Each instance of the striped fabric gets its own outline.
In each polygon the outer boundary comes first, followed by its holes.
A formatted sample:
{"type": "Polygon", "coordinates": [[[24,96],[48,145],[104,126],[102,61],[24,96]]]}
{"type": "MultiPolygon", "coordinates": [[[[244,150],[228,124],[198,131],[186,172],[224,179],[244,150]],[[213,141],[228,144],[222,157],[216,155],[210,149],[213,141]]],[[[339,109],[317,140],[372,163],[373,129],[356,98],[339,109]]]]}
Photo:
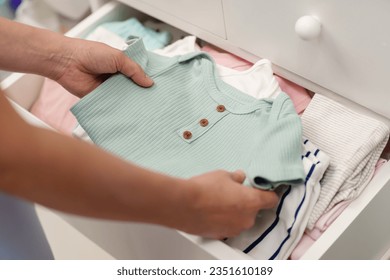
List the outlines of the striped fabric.
{"type": "Polygon", "coordinates": [[[331,157],[331,162],[321,182],[322,187],[319,199],[315,206],[309,221],[308,228],[313,229],[316,221],[336,204],[341,201],[354,199],[358,196],[371,179],[375,170],[375,166],[389,138],[389,128],[382,122],[355,112],[336,102],[326,97],[316,93],[314,97],[302,116],[303,134],[322,150],[331,157]]]}
{"type": "Polygon", "coordinates": [[[289,186],[277,190],[280,192],[280,201],[276,208],[269,210],[263,210],[258,216],[254,227],[244,232],[237,237],[225,240],[226,244],[241,250],[256,259],[287,259],[303,235],[311,212],[319,196],[321,187],[319,183],[329,163],[330,158],[307,139],[303,141],[303,151],[302,160],[306,176],[304,183],[293,187],[289,186]]]}
{"type": "Polygon", "coordinates": [[[171,175],[186,178],[212,170],[219,169],[231,170],[242,169],[248,174],[248,183],[260,188],[270,189],[284,183],[293,184],[302,182],[304,177],[303,167],[300,159],[301,149],[301,123],[291,101],[283,92],[275,100],[267,99],[258,100],[241,92],[220,80],[217,76],[214,63],[207,54],[200,52],[182,56],[165,57],[146,51],[141,40],[133,40],[125,53],[139,64],[156,83],[150,88],[141,88],[121,74],[114,75],[73,107],[72,111],[93,142],[107,150],[141,166],[171,175]]]}

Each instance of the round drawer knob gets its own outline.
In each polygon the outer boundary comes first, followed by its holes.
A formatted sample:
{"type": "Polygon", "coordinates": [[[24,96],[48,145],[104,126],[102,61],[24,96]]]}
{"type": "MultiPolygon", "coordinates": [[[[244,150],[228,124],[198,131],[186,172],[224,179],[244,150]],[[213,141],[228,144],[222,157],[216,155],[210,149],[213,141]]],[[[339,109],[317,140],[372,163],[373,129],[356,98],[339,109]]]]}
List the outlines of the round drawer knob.
{"type": "Polygon", "coordinates": [[[321,23],[317,17],[313,16],[306,15],[308,16],[303,16],[299,18],[296,22],[295,27],[295,31],[300,38],[304,40],[312,40],[319,37],[319,36],[321,32],[321,23]]]}

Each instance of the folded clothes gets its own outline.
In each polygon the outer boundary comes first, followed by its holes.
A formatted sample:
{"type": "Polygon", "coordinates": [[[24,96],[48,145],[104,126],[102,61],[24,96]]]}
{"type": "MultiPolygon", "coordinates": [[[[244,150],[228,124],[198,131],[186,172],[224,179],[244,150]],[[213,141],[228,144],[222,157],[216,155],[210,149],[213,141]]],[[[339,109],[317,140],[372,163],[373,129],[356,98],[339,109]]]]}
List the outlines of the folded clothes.
{"type": "Polygon", "coordinates": [[[31,113],[46,123],[50,126],[58,131],[71,136],[73,130],[77,124],[76,118],[70,113],[70,108],[80,99],[73,95],[56,82],[50,79],[46,78],[44,81],[42,89],[40,95],[34,103],[30,110],[31,113]]]}
{"type": "MultiPolygon", "coordinates": [[[[247,69],[242,71],[239,71],[216,64],[216,68],[218,75],[223,81],[244,93],[257,99],[271,98],[274,99],[282,92],[272,70],[272,66],[270,60],[262,59],[257,62],[247,69]]],[[[196,36],[188,36],[171,44],[162,49],[155,50],[152,52],[165,56],[170,57],[192,53],[201,51],[199,47],[196,43],[196,36]]],[[[85,131],[78,125],[72,134],[76,137],[89,141],[89,138],[85,131]]]]}
{"type": "Polygon", "coordinates": [[[293,187],[287,186],[279,192],[280,200],[279,205],[273,209],[267,210],[262,210],[256,220],[255,226],[236,237],[224,240],[229,245],[239,249],[257,259],[287,259],[300,240],[306,227],[310,214],[319,195],[321,187],[320,181],[325,171],[329,164],[329,158],[324,152],[320,150],[308,140],[304,140],[303,145],[303,149],[302,160],[304,167],[306,178],[304,183],[293,187]]]}
{"type": "MultiPolygon", "coordinates": [[[[208,53],[215,60],[219,77],[225,82],[239,90],[257,99],[266,98],[276,98],[278,94],[282,91],[288,94],[293,103],[298,114],[301,114],[307,106],[311,99],[311,97],[305,89],[292,82],[273,74],[272,65],[270,61],[266,59],[262,59],[253,64],[232,54],[220,51],[208,45],[201,48],[197,45],[195,36],[187,36],[161,49],[157,49],[152,51],[158,54],[170,57],[178,55],[184,55],[189,53],[203,51],[208,53]]],[[[89,137],[81,127],[77,126],[73,132],[75,137],[90,141],[89,137]]]]}
{"type": "Polygon", "coordinates": [[[170,43],[171,39],[171,35],[168,31],[162,30],[158,31],[158,32],[151,28],[146,27],[134,17],[123,21],[109,22],[101,24],[100,27],[109,31],[117,35],[123,39],[126,40],[130,39],[134,37],[138,37],[143,39],[145,46],[147,50],[152,50],[162,48],[170,43]]]}
{"type": "Polygon", "coordinates": [[[336,204],[344,200],[350,200],[357,197],[371,179],[375,170],[375,166],[389,138],[389,128],[383,123],[373,118],[358,113],[320,94],[315,94],[312,100],[301,117],[303,128],[303,135],[308,138],[323,151],[330,156],[331,162],[321,182],[322,186],[319,199],[314,208],[307,227],[312,230],[319,217],[328,211],[336,204]]]}
{"type": "MultiPolygon", "coordinates": [[[[273,74],[271,62],[266,59],[262,59],[254,64],[247,64],[248,62],[241,60],[247,66],[245,70],[239,71],[233,68],[227,67],[223,65],[216,64],[218,75],[224,82],[245,93],[257,99],[268,98],[276,98],[281,91],[278,83],[273,74]]],[[[211,48],[204,47],[201,49],[196,43],[196,36],[188,36],[162,49],[154,50],[155,53],[170,57],[178,55],[183,55],[194,52],[209,50],[211,55],[215,61],[213,54],[217,56],[220,54],[227,58],[232,55],[228,54],[225,55],[221,53],[214,54],[217,51],[211,51],[211,48]]],[[[240,61],[238,57],[236,61],[240,61]]]]}
{"type": "MultiPolygon", "coordinates": [[[[275,79],[279,84],[279,86],[283,92],[287,93],[293,102],[295,109],[300,116],[311,101],[311,96],[306,89],[282,77],[275,75],[275,79]]],[[[241,71],[247,70],[252,67],[252,63],[230,53],[225,52],[213,47],[209,45],[205,45],[201,50],[210,54],[216,62],[219,65],[236,70],[241,71]]]]}
{"type": "MultiPolygon", "coordinates": [[[[326,213],[321,216],[316,223],[314,228],[311,230],[307,229],[297,245],[291,254],[290,259],[296,260],[301,258],[302,256],[314,243],[330,226],[349,205],[353,200],[345,200],[338,203],[330,210],[326,213]]],[[[376,165],[374,174],[379,171],[382,166],[388,161],[382,158],[378,160],[376,165]]]]}
{"type": "Polygon", "coordinates": [[[300,159],[301,149],[301,122],[288,96],[282,92],[274,99],[256,99],[234,88],[219,78],[213,61],[210,56],[202,52],[192,53],[182,56],[167,57],[146,51],[141,40],[133,40],[124,53],[144,68],[147,75],[154,79],[155,85],[149,88],[143,88],[136,85],[123,75],[119,74],[112,76],[92,92],[81,99],[72,109],[80,124],[84,128],[95,144],[123,158],[145,167],[171,175],[188,178],[209,171],[218,169],[231,170],[241,169],[246,172],[248,181],[252,186],[265,189],[274,188],[282,184],[299,184],[303,179],[303,167],[300,159]]]}

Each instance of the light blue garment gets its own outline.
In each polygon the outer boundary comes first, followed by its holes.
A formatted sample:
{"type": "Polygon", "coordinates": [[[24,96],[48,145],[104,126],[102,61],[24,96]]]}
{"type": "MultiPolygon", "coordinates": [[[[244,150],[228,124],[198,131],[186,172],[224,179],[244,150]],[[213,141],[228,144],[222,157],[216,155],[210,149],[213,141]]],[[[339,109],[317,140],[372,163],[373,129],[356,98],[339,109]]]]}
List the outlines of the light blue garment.
{"type": "Polygon", "coordinates": [[[135,18],[131,18],[124,21],[110,22],[104,23],[100,25],[102,27],[114,33],[119,36],[125,40],[131,39],[135,37],[142,38],[145,46],[147,50],[152,50],[162,48],[169,44],[171,40],[171,34],[166,31],[160,31],[158,32],[150,28],[146,27],[135,18]]]}
{"type": "Polygon", "coordinates": [[[9,19],[13,19],[14,17],[13,11],[11,9],[9,5],[8,1],[4,0],[0,0],[0,17],[4,17],[9,19]]]}
{"type": "Polygon", "coordinates": [[[218,76],[214,62],[208,54],[199,52],[181,56],[165,57],[146,51],[141,40],[134,40],[124,52],[142,67],[155,83],[151,88],[143,88],[138,86],[127,77],[119,73],[106,80],[102,85],[79,101],[71,110],[92,141],[105,149],[141,166],[171,175],[186,178],[217,169],[224,169],[230,171],[241,169],[247,173],[251,185],[268,190],[284,183],[292,184],[301,183],[304,178],[303,165],[301,161],[301,127],[300,120],[289,97],[281,92],[276,99],[267,99],[257,100],[223,82],[218,76]]]}

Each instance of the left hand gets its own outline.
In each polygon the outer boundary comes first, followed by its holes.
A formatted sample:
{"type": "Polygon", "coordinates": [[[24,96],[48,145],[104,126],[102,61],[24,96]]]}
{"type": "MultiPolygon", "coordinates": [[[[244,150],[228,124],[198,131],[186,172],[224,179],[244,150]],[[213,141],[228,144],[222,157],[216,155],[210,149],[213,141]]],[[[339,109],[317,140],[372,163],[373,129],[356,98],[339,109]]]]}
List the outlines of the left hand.
{"type": "Polygon", "coordinates": [[[167,225],[189,233],[211,238],[220,239],[227,237],[233,237],[250,228],[254,225],[257,214],[260,210],[273,208],[277,205],[279,198],[275,192],[262,190],[242,185],[245,179],[245,173],[239,170],[232,172],[221,170],[217,170],[190,178],[186,181],[191,184],[187,187],[188,195],[182,202],[175,207],[175,213],[169,215],[167,225]]]}
{"type": "Polygon", "coordinates": [[[135,83],[142,87],[149,87],[153,85],[153,81],[149,78],[138,64],[126,56],[124,53],[105,44],[81,39],[71,39],[66,42],[69,46],[67,49],[69,53],[64,55],[68,57],[66,65],[62,69],[61,73],[55,78],[56,81],[73,94],[79,97],[83,97],[97,87],[112,74],[119,72],[129,77],[135,83]]]}

